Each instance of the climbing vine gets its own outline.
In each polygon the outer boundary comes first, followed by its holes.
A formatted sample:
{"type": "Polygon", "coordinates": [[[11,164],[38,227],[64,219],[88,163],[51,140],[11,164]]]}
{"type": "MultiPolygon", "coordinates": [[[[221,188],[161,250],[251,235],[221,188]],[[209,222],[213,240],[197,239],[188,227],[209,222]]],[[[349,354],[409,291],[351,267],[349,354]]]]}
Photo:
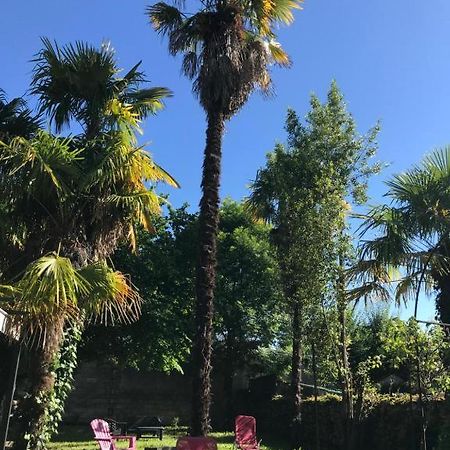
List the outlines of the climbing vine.
{"type": "Polygon", "coordinates": [[[37,449],[45,449],[47,444],[53,436],[57,433],[59,424],[63,417],[65,402],[73,387],[74,373],[77,363],[77,350],[82,334],[82,328],[79,324],[75,324],[65,329],[62,346],[53,363],[52,372],[55,379],[54,388],[46,402],[46,406],[43,425],[40,428],[39,435],[30,437],[30,442],[34,442],[37,449]]]}

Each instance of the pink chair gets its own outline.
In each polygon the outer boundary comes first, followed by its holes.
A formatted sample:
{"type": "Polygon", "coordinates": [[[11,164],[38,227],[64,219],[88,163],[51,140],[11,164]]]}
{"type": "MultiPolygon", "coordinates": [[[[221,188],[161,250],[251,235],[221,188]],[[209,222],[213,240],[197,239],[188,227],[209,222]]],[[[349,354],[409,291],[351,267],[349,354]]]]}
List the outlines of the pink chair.
{"type": "Polygon", "coordinates": [[[108,423],[101,419],[93,419],[90,424],[95,436],[95,439],[98,443],[101,450],[117,450],[115,443],[116,440],[129,440],[127,450],[136,450],[136,436],[112,436],[110,432],[108,423]]]}
{"type": "Polygon", "coordinates": [[[235,420],[235,445],[238,449],[245,450],[260,450],[260,442],[257,441],[256,432],[256,419],[252,416],[238,415],[235,420]]]}
{"type": "Polygon", "coordinates": [[[217,450],[217,444],[215,440],[211,438],[205,437],[193,437],[185,436],[187,437],[182,437],[177,440],[176,447],[177,450],[217,450]]]}

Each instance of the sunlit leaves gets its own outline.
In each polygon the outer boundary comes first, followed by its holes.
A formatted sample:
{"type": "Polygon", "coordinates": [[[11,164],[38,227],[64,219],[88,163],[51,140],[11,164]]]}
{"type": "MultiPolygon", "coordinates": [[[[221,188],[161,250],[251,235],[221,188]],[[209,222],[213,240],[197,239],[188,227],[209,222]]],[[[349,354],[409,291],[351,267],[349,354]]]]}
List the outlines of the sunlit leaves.
{"type": "Polygon", "coordinates": [[[88,266],[80,270],[80,274],[88,283],[90,288],[89,295],[83,297],[80,302],[81,306],[88,317],[106,325],[116,323],[114,322],[129,323],[138,319],[140,311],[141,301],[140,297],[128,278],[120,272],[112,270],[103,262],[99,262],[88,266]]]}
{"type": "Polygon", "coordinates": [[[20,281],[13,287],[4,286],[0,291],[1,297],[8,301],[8,307],[14,311],[13,316],[14,325],[21,327],[23,339],[30,340],[40,345],[46,345],[47,332],[57,319],[66,322],[76,322],[86,315],[93,320],[98,320],[106,324],[116,321],[127,323],[137,319],[140,311],[140,298],[128,279],[122,274],[112,270],[103,262],[89,265],[81,269],[76,269],[68,258],[53,253],[40,258],[29,265],[20,281]]]}
{"type": "Polygon", "coordinates": [[[119,74],[114,51],[110,44],[105,44],[98,48],[83,42],[78,42],[61,47],[45,38],[43,40],[44,48],[36,55],[31,92],[39,97],[41,112],[47,114],[55,125],[58,132],[73,120],[78,121],[88,136],[93,137],[100,132],[104,132],[110,129],[122,129],[129,134],[139,130],[139,124],[141,120],[163,108],[163,99],[171,95],[169,89],[160,87],[139,89],[145,80],[144,74],[139,69],[141,62],[137,64],[122,77],[119,74]]]}

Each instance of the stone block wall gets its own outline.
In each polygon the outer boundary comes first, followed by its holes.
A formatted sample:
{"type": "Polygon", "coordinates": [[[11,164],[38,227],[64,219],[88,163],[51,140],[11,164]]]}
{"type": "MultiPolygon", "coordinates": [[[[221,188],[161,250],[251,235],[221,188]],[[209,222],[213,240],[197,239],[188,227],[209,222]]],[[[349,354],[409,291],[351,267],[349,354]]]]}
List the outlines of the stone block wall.
{"type": "Polygon", "coordinates": [[[65,418],[65,423],[87,423],[94,418],[111,418],[132,423],[142,416],[159,416],[165,423],[169,424],[177,417],[180,423],[188,423],[190,414],[191,381],[188,377],[181,374],[174,374],[168,375],[158,372],[146,372],[129,369],[120,369],[94,363],[82,363],[78,369],[75,377],[74,388],[66,403],[65,418]]]}

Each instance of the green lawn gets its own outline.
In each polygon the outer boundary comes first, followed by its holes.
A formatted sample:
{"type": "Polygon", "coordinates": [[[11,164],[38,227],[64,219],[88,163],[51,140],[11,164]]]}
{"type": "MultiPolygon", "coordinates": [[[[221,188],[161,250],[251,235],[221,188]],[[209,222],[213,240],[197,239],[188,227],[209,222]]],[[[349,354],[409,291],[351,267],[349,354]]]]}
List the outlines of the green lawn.
{"type": "MultiPolygon", "coordinates": [[[[99,449],[96,443],[92,438],[92,433],[88,425],[86,426],[70,426],[64,427],[58,436],[49,445],[49,449],[60,450],[90,450],[99,449]]],[[[183,435],[183,430],[177,433],[173,430],[169,430],[165,435],[162,441],[156,438],[143,439],[137,440],[137,450],[143,450],[147,447],[174,446],[178,436],[183,435]]],[[[228,432],[210,433],[217,441],[219,450],[231,450],[233,446],[234,437],[233,433],[228,432]]],[[[282,450],[288,448],[281,441],[263,437],[261,448],[263,450],[282,450]]],[[[126,448],[126,442],[120,441],[117,446],[119,448],[126,448]]]]}

